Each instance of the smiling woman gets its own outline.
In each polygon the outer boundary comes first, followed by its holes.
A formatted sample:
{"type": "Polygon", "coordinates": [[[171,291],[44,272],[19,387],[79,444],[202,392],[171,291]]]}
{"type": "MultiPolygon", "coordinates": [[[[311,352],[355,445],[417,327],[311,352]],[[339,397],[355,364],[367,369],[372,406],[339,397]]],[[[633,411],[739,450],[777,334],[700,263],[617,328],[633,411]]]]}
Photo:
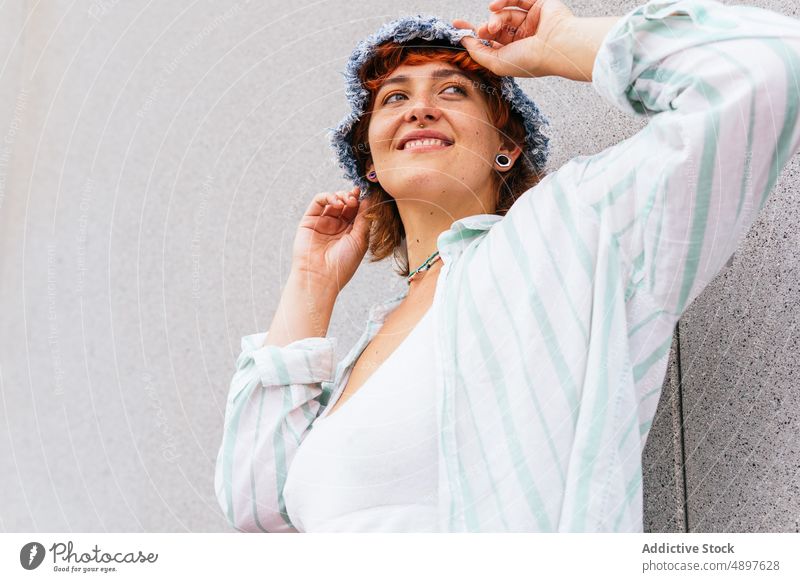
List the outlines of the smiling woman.
{"type": "Polygon", "coordinates": [[[473,210],[465,214],[494,214],[503,216],[521,194],[539,182],[543,176],[531,163],[513,163],[525,146],[526,130],[524,122],[501,95],[501,79],[474,61],[467,52],[445,41],[416,39],[411,43],[387,42],[377,47],[375,56],[360,69],[359,78],[370,95],[366,111],[352,129],[353,151],[360,175],[366,175],[371,184],[364,195],[376,198],[365,217],[373,223],[369,244],[370,262],[381,261],[392,253],[399,267],[398,274],[408,276],[409,268],[406,232],[398,205],[417,206],[420,212],[430,215],[439,211],[443,216],[443,231],[460,215],[455,206],[467,204],[473,210]],[[404,141],[411,137],[431,137],[437,135],[452,145],[413,143],[410,149],[404,141]],[[510,168],[495,161],[497,153],[507,154],[511,161],[510,168]]]}
{"type": "Polygon", "coordinates": [[[727,6],[712,0],[654,0],[620,17],[572,18],[558,0],[521,1],[535,26],[514,25],[514,38],[491,58],[483,44],[435,17],[411,16],[387,24],[356,47],[347,67],[346,94],[353,108],[333,133],[332,143],[347,177],[361,188],[362,197],[318,194],[302,219],[293,250],[292,272],[269,332],[245,335],[229,395],[215,482],[220,504],[234,527],[248,531],[643,532],[642,452],[660,399],[674,327],[682,314],[726,263],[763,206],[780,171],[800,146],[800,109],[795,83],[800,76],[800,27],[795,20],[765,10],[727,6]],[[554,53],[576,64],[598,94],[623,112],[652,118],[636,135],[591,156],[577,156],[544,177],[547,143],[539,131],[544,119],[514,81],[475,64],[470,57],[507,65],[516,53],[516,70],[533,70],[550,59],[529,58],[530,39],[549,29],[554,53]],[[336,297],[363,260],[368,240],[375,261],[405,245],[411,266],[441,259],[397,296],[372,306],[363,334],[341,362],[334,361],[335,337],[325,337],[336,297]]]}

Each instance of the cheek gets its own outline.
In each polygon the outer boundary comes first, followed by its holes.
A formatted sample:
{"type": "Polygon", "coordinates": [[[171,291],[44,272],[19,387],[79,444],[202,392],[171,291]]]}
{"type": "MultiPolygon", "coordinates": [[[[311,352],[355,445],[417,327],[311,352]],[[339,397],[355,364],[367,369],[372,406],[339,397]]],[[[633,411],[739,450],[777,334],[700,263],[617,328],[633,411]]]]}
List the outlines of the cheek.
{"type": "Polygon", "coordinates": [[[469,111],[458,115],[454,122],[458,124],[459,129],[458,133],[461,137],[462,144],[466,149],[463,153],[470,156],[474,156],[487,157],[490,153],[494,151],[494,144],[497,140],[496,133],[497,133],[492,124],[485,116],[485,112],[481,111],[469,111]]]}
{"type": "Polygon", "coordinates": [[[368,132],[368,137],[370,144],[372,150],[385,150],[391,147],[392,134],[389,126],[386,120],[374,118],[370,124],[368,132]]]}

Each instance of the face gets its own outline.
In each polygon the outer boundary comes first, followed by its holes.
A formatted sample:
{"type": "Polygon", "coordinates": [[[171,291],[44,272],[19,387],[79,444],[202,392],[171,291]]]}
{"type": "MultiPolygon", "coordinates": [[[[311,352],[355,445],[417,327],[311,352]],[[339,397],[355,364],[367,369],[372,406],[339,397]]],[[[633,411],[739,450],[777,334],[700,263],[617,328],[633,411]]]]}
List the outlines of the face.
{"type": "Polygon", "coordinates": [[[440,62],[431,62],[423,65],[403,65],[394,70],[377,92],[368,132],[370,159],[367,165],[367,172],[374,170],[382,187],[396,199],[422,199],[449,208],[465,204],[479,212],[490,213],[494,211],[494,188],[492,175],[495,170],[504,171],[495,161],[497,153],[505,153],[514,161],[522,151],[516,146],[506,147],[499,132],[494,126],[489,116],[487,89],[472,81],[457,66],[440,62]],[[441,141],[407,141],[410,134],[418,131],[433,131],[440,134],[441,141]]]}

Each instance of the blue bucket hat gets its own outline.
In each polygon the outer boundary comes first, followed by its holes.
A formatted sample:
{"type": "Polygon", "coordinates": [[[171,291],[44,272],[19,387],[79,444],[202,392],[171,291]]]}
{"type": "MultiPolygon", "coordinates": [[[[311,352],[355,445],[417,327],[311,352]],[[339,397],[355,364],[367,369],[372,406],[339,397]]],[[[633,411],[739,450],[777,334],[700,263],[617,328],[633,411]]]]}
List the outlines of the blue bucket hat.
{"type": "MultiPolygon", "coordinates": [[[[352,132],[369,102],[369,90],[362,85],[359,76],[360,70],[374,55],[378,46],[391,40],[401,44],[417,38],[428,41],[443,40],[464,50],[459,41],[466,36],[478,37],[473,30],[455,28],[449,23],[434,16],[419,14],[400,18],[385,24],[376,32],[359,42],[349,58],[344,74],[346,86],[345,95],[352,108],[335,129],[330,127],[330,143],[336,154],[339,166],[344,170],[344,177],[360,187],[360,200],[365,197],[371,183],[359,172],[352,144],[352,132]]],[[[535,103],[524,92],[510,76],[501,76],[501,95],[510,105],[512,111],[519,115],[526,129],[525,147],[520,158],[537,172],[542,174],[547,158],[549,139],[540,132],[541,125],[550,125],[535,103]]],[[[487,40],[479,39],[484,44],[489,44],[487,40]]]]}

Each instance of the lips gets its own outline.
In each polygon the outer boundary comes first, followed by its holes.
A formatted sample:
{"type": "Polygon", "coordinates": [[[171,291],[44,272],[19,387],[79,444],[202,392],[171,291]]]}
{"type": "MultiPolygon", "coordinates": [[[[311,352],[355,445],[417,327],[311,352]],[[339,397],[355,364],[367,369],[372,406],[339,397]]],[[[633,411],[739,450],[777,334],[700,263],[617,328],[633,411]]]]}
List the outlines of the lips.
{"type": "MultiPolygon", "coordinates": [[[[450,137],[440,132],[433,130],[420,130],[418,131],[413,131],[403,137],[398,144],[398,149],[403,150],[408,142],[416,140],[434,139],[443,141],[446,147],[454,143],[450,137]]],[[[423,146],[427,148],[432,146],[423,146]]]]}

